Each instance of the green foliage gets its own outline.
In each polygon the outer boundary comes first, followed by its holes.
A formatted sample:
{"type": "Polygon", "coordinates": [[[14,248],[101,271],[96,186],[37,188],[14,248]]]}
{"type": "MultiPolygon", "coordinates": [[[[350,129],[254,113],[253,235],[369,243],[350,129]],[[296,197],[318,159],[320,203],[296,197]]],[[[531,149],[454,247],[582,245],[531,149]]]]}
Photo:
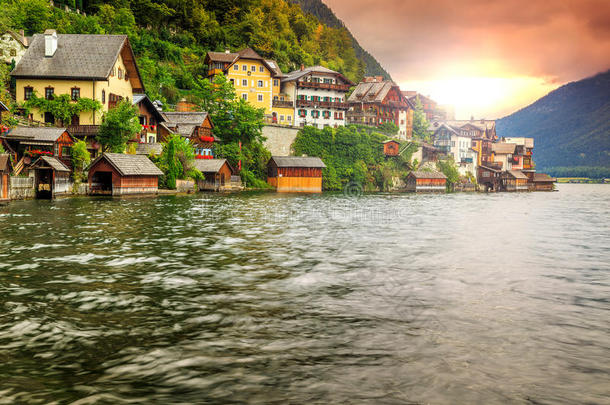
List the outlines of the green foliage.
{"type": "Polygon", "coordinates": [[[596,179],[610,178],[610,167],[577,166],[579,167],[550,167],[546,169],[546,172],[552,176],[557,177],[572,177],[576,178],[581,177],[587,178],[596,179]]]}
{"type": "Polygon", "coordinates": [[[0,154],[2,154],[6,153],[6,152],[2,143],[1,141],[0,144],[0,154]]]}
{"type": "Polygon", "coordinates": [[[224,75],[220,74],[216,76],[213,83],[204,79],[199,79],[195,81],[194,97],[201,108],[209,113],[214,126],[214,134],[227,143],[239,141],[245,144],[262,140],[262,133],[264,110],[252,106],[240,98],[236,98],[234,88],[224,75]]]}
{"type": "Polygon", "coordinates": [[[378,126],[377,129],[381,132],[388,134],[393,135],[397,134],[399,129],[398,125],[395,124],[391,122],[385,122],[378,126]]]}
{"type": "Polygon", "coordinates": [[[360,184],[366,189],[372,190],[377,189],[385,190],[390,186],[392,177],[399,177],[410,168],[410,158],[416,146],[409,146],[406,155],[388,159],[384,156],[382,142],[389,138],[377,133],[369,133],[354,126],[318,129],[308,126],[299,131],[293,146],[295,155],[319,156],[327,166],[323,171],[323,188],[327,190],[342,190],[348,182],[356,182],[360,184]]]}
{"type": "Polygon", "coordinates": [[[189,140],[179,135],[171,135],[164,144],[162,152],[158,160],[154,160],[157,165],[165,174],[165,185],[170,189],[176,189],[176,180],[181,179],[186,179],[191,178],[196,180],[203,179],[202,173],[195,169],[193,165],[195,158],[195,153],[192,145],[189,140]]]}
{"type": "MultiPolygon", "coordinates": [[[[357,83],[363,76],[365,67],[376,61],[363,51],[345,27],[324,25],[314,15],[304,12],[299,5],[287,0],[225,0],[221,1],[163,0],[116,0],[110,1],[92,0],[84,3],[86,14],[67,13],[50,6],[46,0],[0,0],[3,11],[0,21],[0,28],[25,30],[28,35],[44,32],[47,28],[57,29],[59,33],[127,34],[134,49],[144,82],[150,97],[171,104],[192,93],[195,78],[206,75],[203,59],[207,51],[224,51],[227,47],[234,51],[249,46],[266,58],[275,59],[284,73],[296,69],[302,64],[309,65],[318,64],[339,71],[357,83]]],[[[74,0],[65,0],[78,5],[74,0]]]]}
{"type": "Polygon", "coordinates": [[[438,170],[442,172],[447,178],[446,184],[446,188],[448,192],[453,192],[455,185],[460,181],[460,176],[456,165],[452,157],[448,158],[450,159],[444,160],[438,160],[437,165],[438,170]]]}
{"type": "Polygon", "coordinates": [[[59,95],[55,95],[52,99],[48,100],[44,98],[39,97],[34,93],[29,100],[25,101],[23,106],[29,111],[33,108],[38,109],[41,113],[50,112],[57,119],[62,121],[63,125],[70,125],[73,116],[78,115],[82,112],[90,111],[93,113],[101,109],[101,104],[99,101],[87,98],[80,98],[76,101],[72,101],[70,95],[65,94],[59,95]]]}
{"type": "Polygon", "coordinates": [[[431,133],[428,129],[429,125],[421,102],[418,96],[415,99],[415,109],[413,115],[413,137],[422,140],[426,142],[430,142],[431,133]]]}
{"type": "Polygon", "coordinates": [[[113,108],[104,114],[103,121],[100,127],[97,139],[101,144],[104,152],[108,151],[118,153],[124,152],[126,143],[142,130],[138,118],[138,110],[128,101],[122,100],[113,108]]]}
{"type": "Polygon", "coordinates": [[[72,160],[73,166],[75,170],[81,172],[90,162],[90,154],[87,148],[86,142],[82,140],[78,140],[73,144],[72,149],[72,160]]]}

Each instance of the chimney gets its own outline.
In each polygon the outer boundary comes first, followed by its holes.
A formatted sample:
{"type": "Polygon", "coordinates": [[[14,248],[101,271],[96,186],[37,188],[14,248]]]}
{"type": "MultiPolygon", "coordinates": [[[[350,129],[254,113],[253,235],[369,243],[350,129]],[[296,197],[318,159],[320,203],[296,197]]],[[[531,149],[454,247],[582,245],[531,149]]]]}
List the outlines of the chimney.
{"type": "Polygon", "coordinates": [[[225,50],[226,55],[227,54],[231,53],[230,52],[230,51],[227,47],[225,50]]]}
{"type": "Polygon", "coordinates": [[[303,71],[304,69],[304,64],[301,64],[300,66],[300,70],[303,71]]]}
{"type": "Polygon", "coordinates": [[[56,31],[52,29],[48,29],[44,32],[45,40],[45,57],[53,57],[57,49],[57,41],[58,43],[57,35],[56,31]]]}

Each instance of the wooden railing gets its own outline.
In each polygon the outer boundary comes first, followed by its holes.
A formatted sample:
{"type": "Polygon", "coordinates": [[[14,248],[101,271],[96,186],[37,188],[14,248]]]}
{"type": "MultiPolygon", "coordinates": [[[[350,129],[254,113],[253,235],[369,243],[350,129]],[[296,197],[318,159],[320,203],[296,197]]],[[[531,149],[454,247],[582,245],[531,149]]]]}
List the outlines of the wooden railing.
{"type": "Polygon", "coordinates": [[[98,125],[71,125],[66,128],[70,134],[74,136],[93,136],[98,134],[100,126],[98,125]]]}
{"type": "Polygon", "coordinates": [[[328,90],[349,91],[351,86],[347,84],[341,84],[321,83],[313,82],[297,81],[297,86],[303,88],[307,88],[324,89],[328,90]]]}
{"type": "Polygon", "coordinates": [[[294,104],[293,101],[279,100],[273,100],[272,105],[273,107],[278,108],[294,108],[294,104]]]}

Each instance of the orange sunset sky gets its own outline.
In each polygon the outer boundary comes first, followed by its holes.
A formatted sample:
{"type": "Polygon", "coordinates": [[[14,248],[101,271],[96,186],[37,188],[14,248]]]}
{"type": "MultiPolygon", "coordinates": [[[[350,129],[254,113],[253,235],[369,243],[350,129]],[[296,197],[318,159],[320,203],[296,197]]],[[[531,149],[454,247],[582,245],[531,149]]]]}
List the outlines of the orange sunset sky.
{"type": "Polygon", "coordinates": [[[403,90],[416,90],[442,104],[454,104],[457,119],[466,119],[473,115],[477,118],[500,118],[522,108],[563,84],[590,76],[610,68],[610,0],[342,0],[323,0],[346,25],[365,49],[375,56],[403,90]]]}

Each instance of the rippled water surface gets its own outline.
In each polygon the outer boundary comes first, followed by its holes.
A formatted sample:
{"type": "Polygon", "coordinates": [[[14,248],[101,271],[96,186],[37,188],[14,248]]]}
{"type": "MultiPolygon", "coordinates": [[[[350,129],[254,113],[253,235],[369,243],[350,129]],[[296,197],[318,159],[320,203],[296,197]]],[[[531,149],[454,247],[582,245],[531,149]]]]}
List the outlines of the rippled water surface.
{"type": "Polygon", "coordinates": [[[16,202],[0,209],[0,403],[116,404],[127,403],[225,403],[484,404],[601,404],[610,402],[610,185],[561,185],[556,193],[422,195],[374,194],[353,198],[341,194],[305,195],[250,194],[124,199],[75,199],[16,202]]]}

